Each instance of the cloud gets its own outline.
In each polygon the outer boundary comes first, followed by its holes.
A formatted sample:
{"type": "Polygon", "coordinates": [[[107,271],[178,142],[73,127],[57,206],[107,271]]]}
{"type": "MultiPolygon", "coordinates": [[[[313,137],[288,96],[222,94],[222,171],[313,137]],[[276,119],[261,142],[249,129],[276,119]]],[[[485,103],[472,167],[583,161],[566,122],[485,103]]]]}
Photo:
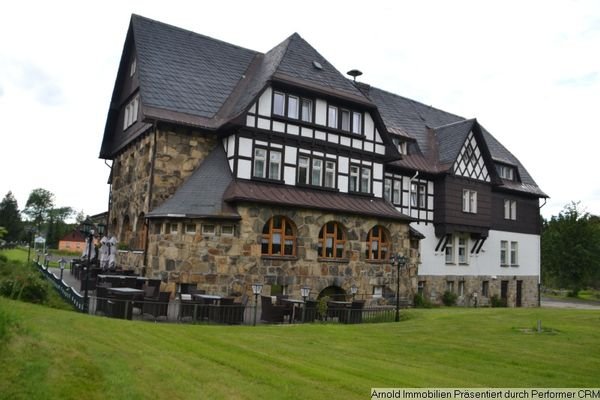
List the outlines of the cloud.
{"type": "MultiPolygon", "coordinates": [[[[57,82],[58,80],[51,76],[32,62],[27,60],[0,60],[0,76],[4,76],[6,80],[5,84],[12,84],[19,90],[25,92],[43,106],[58,106],[64,104],[64,97],[63,92],[57,82]]],[[[0,86],[0,97],[4,92],[3,86],[0,86]]]]}
{"type": "Polygon", "coordinates": [[[591,72],[584,75],[566,78],[561,79],[556,82],[557,84],[562,86],[581,87],[586,87],[594,83],[600,79],[600,74],[597,72],[591,72]]]}

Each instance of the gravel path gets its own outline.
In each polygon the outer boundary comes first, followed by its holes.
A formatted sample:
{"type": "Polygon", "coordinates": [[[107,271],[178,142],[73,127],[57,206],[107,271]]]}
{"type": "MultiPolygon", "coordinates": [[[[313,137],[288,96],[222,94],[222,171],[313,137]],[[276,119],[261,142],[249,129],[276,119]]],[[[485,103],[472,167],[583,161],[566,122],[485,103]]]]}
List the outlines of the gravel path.
{"type": "Polygon", "coordinates": [[[541,306],[547,308],[562,308],[575,309],[596,310],[600,310],[600,304],[593,302],[581,302],[565,300],[554,299],[546,298],[542,297],[541,306]]]}

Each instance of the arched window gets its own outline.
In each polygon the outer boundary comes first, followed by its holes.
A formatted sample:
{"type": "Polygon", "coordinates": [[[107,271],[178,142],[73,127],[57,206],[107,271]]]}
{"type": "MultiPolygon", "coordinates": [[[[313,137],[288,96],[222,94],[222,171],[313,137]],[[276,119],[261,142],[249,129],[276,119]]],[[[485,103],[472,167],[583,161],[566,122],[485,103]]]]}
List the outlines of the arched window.
{"type": "Polygon", "coordinates": [[[285,217],[281,216],[274,216],[264,225],[261,243],[261,251],[263,255],[284,256],[294,256],[296,253],[296,235],[293,223],[285,217]]]}
{"type": "Polygon", "coordinates": [[[344,258],[344,250],[346,238],[345,237],[345,233],[341,225],[333,220],[325,224],[321,229],[319,234],[318,249],[318,256],[325,258],[344,258]]]}
{"type": "Polygon", "coordinates": [[[385,228],[377,225],[370,230],[368,234],[367,241],[366,258],[373,260],[384,260],[388,259],[389,255],[388,246],[389,246],[388,237],[385,228]]]}

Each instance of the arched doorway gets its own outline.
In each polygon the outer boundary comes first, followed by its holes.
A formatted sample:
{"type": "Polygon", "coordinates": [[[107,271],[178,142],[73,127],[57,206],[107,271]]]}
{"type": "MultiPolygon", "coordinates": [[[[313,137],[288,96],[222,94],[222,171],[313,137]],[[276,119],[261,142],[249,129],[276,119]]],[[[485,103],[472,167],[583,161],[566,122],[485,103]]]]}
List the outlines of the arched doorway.
{"type": "Polygon", "coordinates": [[[340,287],[338,286],[332,286],[334,285],[326,287],[322,290],[321,291],[316,299],[320,299],[327,296],[332,300],[337,301],[346,301],[347,297],[346,291],[340,287]]]}

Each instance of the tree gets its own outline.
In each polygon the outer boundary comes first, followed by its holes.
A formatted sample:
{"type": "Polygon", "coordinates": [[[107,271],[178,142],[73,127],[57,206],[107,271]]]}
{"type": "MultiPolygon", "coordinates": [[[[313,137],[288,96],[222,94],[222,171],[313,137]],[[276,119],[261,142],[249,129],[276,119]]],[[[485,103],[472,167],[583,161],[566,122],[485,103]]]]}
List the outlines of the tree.
{"type": "Polygon", "coordinates": [[[71,207],[52,208],[48,213],[47,232],[47,246],[50,247],[57,248],[60,238],[64,236],[70,229],[69,225],[63,222],[72,215],[74,211],[71,207]]]}
{"type": "Polygon", "coordinates": [[[17,202],[10,190],[0,204],[0,225],[6,229],[4,240],[11,242],[17,241],[22,238],[23,230],[23,226],[17,202]]]}
{"type": "Polygon", "coordinates": [[[600,268],[600,225],[597,218],[582,210],[579,203],[574,202],[565,206],[558,216],[554,216],[548,221],[544,221],[541,243],[542,253],[542,274],[546,284],[557,285],[568,288],[575,295],[584,287],[593,284],[594,278],[598,276],[600,268]]]}
{"type": "Polygon", "coordinates": [[[32,220],[34,224],[39,230],[42,224],[48,220],[48,213],[54,206],[54,194],[47,190],[42,188],[38,188],[33,190],[30,194],[23,212],[32,220]]]}

